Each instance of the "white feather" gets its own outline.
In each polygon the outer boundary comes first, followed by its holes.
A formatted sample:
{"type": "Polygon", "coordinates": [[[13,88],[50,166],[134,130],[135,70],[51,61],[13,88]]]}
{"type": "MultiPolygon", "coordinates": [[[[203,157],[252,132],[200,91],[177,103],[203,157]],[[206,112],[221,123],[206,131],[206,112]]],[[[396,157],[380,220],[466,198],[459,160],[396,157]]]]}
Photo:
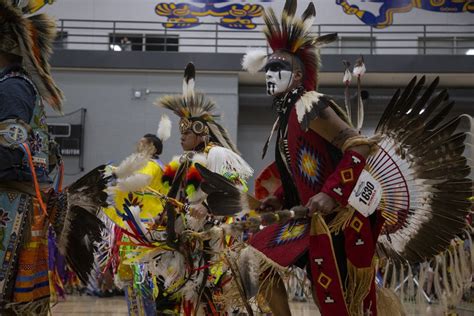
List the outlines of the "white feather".
{"type": "Polygon", "coordinates": [[[172,125],[171,121],[168,116],[165,113],[161,118],[158,128],[157,133],[157,137],[163,142],[167,140],[168,140],[171,135],[171,131],[172,125]]]}
{"type": "Polygon", "coordinates": [[[218,173],[222,175],[226,173],[235,173],[239,175],[239,177],[245,180],[253,175],[253,170],[244,159],[232,151],[226,148],[219,146],[215,146],[210,149],[208,154],[207,161],[207,168],[213,172],[218,173]]]}
{"type": "Polygon", "coordinates": [[[314,103],[319,103],[319,98],[323,95],[315,91],[310,91],[303,94],[296,104],[296,109],[298,121],[299,122],[301,123],[306,113],[308,113],[312,110],[313,104],[314,103]]]}
{"type": "Polygon", "coordinates": [[[190,98],[194,97],[195,79],[190,79],[187,83],[185,77],[183,80],[183,97],[186,98],[190,98]]]}
{"type": "Polygon", "coordinates": [[[119,178],[125,178],[131,175],[138,170],[142,169],[147,164],[149,157],[148,157],[142,153],[133,153],[121,162],[114,172],[118,179],[119,178]]]}
{"type": "Polygon", "coordinates": [[[244,56],[242,60],[242,65],[243,69],[248,71],[249,73],[254,74],[261,70],[265,65],[267,61],[267,54],[265,51],[261,50],[252,50],[247,52],[244,56]]]}
{"type": "Polygon", "coordinates": [[[208,165],[207,164],[207,159],[206,155],[202,153],[197,153],[196,151],[192,157],[192,162],[194,163],[198,163],[204,166],[208,165]]]}
{"type": "MultiPolygon", "coordinates": [[[[28,6],[30,1],[31,0],[18,0],[17,2],[17,6],[22,9],[28,6]]],[[[13,3],[15,3],[14,1],[13,3]]]]}
{"type": "Polygon", "coordinates": [[[118,189],[124,192],[132,192],[141,190],[150,184],[151,180],[151,176],[150,175],[142,174],[137,173],[123,179],[119,179],[117,185],[118,189]]]}
{"type": "Polygon", "coordinates": [[[359,99],[357,113],[357,125],[356,127],[358,131],[360,131],[363,125],[365,114],[364,108],[364,104],[359,94],[359,99]]]}
{"type": "Polygon", "coordinates": [[[359,65],[354,66],[353,73],[354,76],[359,77],[363,76],[365,74],[366,70],[365,64],[363,63],[362,63],[359,65]]]}
{"type": "MultiPolygon", "coordinates": [[[[198,273],[196,276],[196,274],[189,280],[188,280],[182,288],[181,291],[182,294],[184,299],[187,300],[194,302],[195,305],[196,303],[198,292],[202,283],[204,273],[198,273]]],[[[197,314],[202,315],[202,312],[197,314]]]]}
{"type": "Polygon", "coordinates": [[[352,77],[351,73],[349,69],[346,69],[344,75],[343,79],[343,83],[350,83],[352,79],[352,77]]]}
{"type": "Polygon", "coordinates": [[[191,230],[194,231],[199,231],[203,230],[204,226],[204,225],[207,221],[206,217],[199,219],[192,216],[188,214],[185,215],[186,219],[186,228],[191,230]]]}
{"type": "Polygon", "coordinates": [[[163,278],[165,288],[169,288],[171,285],[175,285],[175,282],[177,282],[182,278],[183,278],[186,270],[185,267],[185,260],[183,256],[178,252],[170,251],[166,251],[157,258],[154,265],[150,265],[150,272],[155,275],[163,278]]]}
{"type": "Polygon", "coordinates": [[[316,16],[313,16],[309,17],[305,20],[303,24],[303,28],[304,32],[308,32],[311,28],[312,27],[316,16]]]}

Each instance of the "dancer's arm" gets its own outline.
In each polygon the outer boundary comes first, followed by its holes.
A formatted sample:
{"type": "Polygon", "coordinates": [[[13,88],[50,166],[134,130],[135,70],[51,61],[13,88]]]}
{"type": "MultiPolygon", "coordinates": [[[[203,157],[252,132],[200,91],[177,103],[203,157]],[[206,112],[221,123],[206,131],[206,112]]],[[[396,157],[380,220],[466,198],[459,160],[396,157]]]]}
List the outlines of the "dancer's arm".
{"type": "Polygon", "coordinates": [[[356,183],[360,174],[365,166],[365,160],[370,153],[370,146],[357,141],[347,144],[352,139],[363,139],[356,130],[340,118],[332,108],[327,107],[319,112],[318,117],[311,121],[310,128],[320,135],[335,146],[343,151],[343,157],[334,171],[326,180],[321,191],[308,200],[307,206],[312,214],[315,212],[319,212],[323,214],[328,214],[332,212],[337,208],[338,204],[344,206],[347,204],[347,199],[356,183]]]}

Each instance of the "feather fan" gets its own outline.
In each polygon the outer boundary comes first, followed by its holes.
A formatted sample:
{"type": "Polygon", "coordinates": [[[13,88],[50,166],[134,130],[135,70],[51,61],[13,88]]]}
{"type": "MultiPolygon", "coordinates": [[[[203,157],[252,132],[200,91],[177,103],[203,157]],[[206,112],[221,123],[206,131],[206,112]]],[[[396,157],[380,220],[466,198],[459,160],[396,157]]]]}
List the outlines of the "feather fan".
{"type": "Polygon", "coordinates": [[[368,168],[374,177],[382,183],[383,195],[380,207],[386,220],[378,245],[379,251],[396,260],[407,260],[412,263],[421,262],[436,255],[449,247],[452,239],[462,232],[466,225],[465,218],[469,213],[473,203],[468,200],[472,193],[472,182],[469,178],[471,167],[464,155],[466,143],[466,133],[459,130],[461,118],[457,117],[448,120],[449,112],[453,106],[445,89],[435,93],[440,79],[436,78],[424,91],[425,76],[418,80],[415,76],[409,83],[403,92],[397,91],[389,103],[378,124],[376,132],[382,134],[383,140],[377,153],[368,159],[368,168]]]}

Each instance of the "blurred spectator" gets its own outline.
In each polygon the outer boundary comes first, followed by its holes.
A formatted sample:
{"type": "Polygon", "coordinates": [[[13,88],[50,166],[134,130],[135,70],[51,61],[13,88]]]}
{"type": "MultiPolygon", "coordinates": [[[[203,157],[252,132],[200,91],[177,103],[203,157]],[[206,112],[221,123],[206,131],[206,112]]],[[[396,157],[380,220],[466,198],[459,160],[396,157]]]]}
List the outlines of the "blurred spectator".
{"type": "Polygon", "coordinates": [[[123,37],[120,42],[120,46],[122,49],[122,51],[131,51],[132,49],[131,41],[127,38],[129,37],[123,37]]]}

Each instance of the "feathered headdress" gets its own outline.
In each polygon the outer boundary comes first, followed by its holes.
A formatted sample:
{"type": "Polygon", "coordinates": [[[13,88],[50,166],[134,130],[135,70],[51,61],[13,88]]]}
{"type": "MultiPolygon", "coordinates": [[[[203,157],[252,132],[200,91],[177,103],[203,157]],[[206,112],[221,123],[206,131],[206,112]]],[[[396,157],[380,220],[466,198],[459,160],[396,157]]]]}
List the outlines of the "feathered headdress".
{"type": "Polygon", "coordinates": [[[183,95],[167,95],[155,101],[155,105],[163,107],[172,111],[181,118],[179,125],[181,132],[189,130],[198,135],[209,135],[212,141],[216,142],[225,147],[237,153],[239,152],[230,138],[228,133],[216,120],[221,116],[215,113],[216,107],[215,103],[203,94],[195,91],[195,68],[193,63],[189,63],[185,70],[183,82],[183,95]]]}
{"type": "Polygon", "coordinates": [[[49,62],[48,61],[52,50],[51,48],[56,36],[56,25],[54,21],[46,15],[42,14],[33,16],[27,18],[23,16],[21,9],[13,5],[11,0],[0,0],[0,51],[15,55],[22,57],[22,65],[31,76],[42,98],[57,111],[61,113],[63,98],[63,94],[56,85],[51,75],[49,62]]]}
{"type": "MultiPolygon", "coordinates": [[[[272,8],[267,9],[264,16],[265,26],[263,30],[269,45],[273,52],[282,51],[289,53],[297,57],[303,65],[305,76],[303,84],[307,91],[312,91],[316,89],[317,83],[318,70],[320,61],[319,54],[319,48],[324,45],[332,42],[337,39],[337,34],[334,33],[318,37],[311,34],[310,30],[316,15],[314,4],[311,1],[301,17],[295,16],[297,5],[297,0],[287,0],[282,13],[281,24],[272,8]]],[[[255,73],[264,67],[267,61],[267,54],[260,51],[250,51],[244,57],[242,63],[243,68],[251,73],[255,73]]]]}

